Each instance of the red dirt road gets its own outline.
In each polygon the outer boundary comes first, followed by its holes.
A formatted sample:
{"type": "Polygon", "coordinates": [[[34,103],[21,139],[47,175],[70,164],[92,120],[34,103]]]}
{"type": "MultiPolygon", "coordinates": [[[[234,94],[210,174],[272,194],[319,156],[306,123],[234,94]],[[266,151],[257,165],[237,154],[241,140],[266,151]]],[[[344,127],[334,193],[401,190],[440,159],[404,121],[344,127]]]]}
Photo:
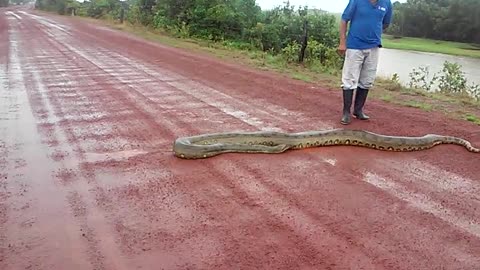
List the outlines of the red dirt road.
{"type": "MultiPolygon", "coordinates": [[[[174,138],[212,132],[272,129],[293,132],[339,127],[341,97],[339,92],[222,62],[206,57],[146,42],[112,30],[63,17],[48,16],[29,10],[0,10],[0,269],[276,269],[480,269],[480,156],[453,145],[440,146],[428,151],[412,153],[391,153],[351,147],[334,147],[292,151],[279,155],[256,155],[226,154],[211,159],[190,161],[175,158],[171,152],[174,138]]],[[[370,101],[366,109],[373,119],[362,123],[355,121],[352,127],[392,135],[421,135],[435,133],[461,136],[480,146],[480,129],[472,124],[447,120],[440,115],[370,101]]]]}

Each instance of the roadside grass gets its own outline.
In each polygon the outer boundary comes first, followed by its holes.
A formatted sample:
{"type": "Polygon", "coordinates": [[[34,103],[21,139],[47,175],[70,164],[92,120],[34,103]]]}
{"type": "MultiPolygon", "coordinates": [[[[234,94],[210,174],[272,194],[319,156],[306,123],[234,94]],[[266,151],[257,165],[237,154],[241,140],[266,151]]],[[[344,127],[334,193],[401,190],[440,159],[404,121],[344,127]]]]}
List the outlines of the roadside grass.
{"type": "Polygon", "coordinates": [[[465,117],[466,120],[476,124],[479,125],[480,125],[480,117],[470,114],[466,114],[465,117]]]}
{"type": "Polygon", "coordinates": [[[426,111],[432,111],[432,105],[427,103],[421,102],[423,101],[413,100],[406,100],[408,101],[403,101],[402,104],[408,107],[418,108],[423,110],[426,111]]]}
{"type": "Polygon", "coordinates": [[[447,118],[465,120],[475,124],[480,125],[480,102],[474,100],[467,96],[430,92],[419,89],[413,89],[404,87],[393,81],[387,78],[378,78],[376,83],[375,90],[371,91],[373,96],[380,99],[385,102],[403,106],[416,108],[428,112],[442,112],[447,118]]]}
{"type": "Polygon", "coordinates": [[[383,44],[385,48],[397,49],[404,50],[409,50],[425,52],[432,53],[441,53],[451,55],[460,56],[464,56],[476,58],[480,58],[480,46],[472,44],[455,42],[444,41],[425,39],[421,38],[401,37],[397,38],[391,35],[384,35],[383,44]]]}
{"type": "MultiPolygon", "coordinates": [[[[230,46],[205,40],[189,38],[178,38],[160,30],[130,24],[126,22],[122,24],[109,20],[102,19],[100,20],[82,17],[75,18],[103,25],[141,37],[147,40],[174,47],[201,53],[207,53],[228,62],[247,65],[258,69],[277,72],[290,78],[320,85],[330,91],[335,91],[339,89],[341,70],[325,72],[318,66],[305,67],[303,64],[289,63],[281,56],[276,56],[257,50],[240,49],[230,46]]],[[[419,89],[413,89],[402,86],[389,78],[379,78],[371,92],[371,97],[384,102],[406,107],[410,107],[429,112],[442,112],[448,118],[468,121],[480,126],[480,103],[468,97],[429,92],[419,89]]]]}

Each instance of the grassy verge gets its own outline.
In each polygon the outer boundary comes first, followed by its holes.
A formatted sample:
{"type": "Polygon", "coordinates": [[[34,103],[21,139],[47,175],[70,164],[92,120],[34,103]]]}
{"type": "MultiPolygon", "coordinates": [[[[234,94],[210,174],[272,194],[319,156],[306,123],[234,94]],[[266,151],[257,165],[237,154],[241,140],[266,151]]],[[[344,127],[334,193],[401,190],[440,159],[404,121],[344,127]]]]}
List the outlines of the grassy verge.
{"type": "MultiPolygon", "coordinates": [[[[85,20],[130,33],[143,38],[166,45],[191,51],[205,53],[233,63],[239,63],[264,70],[274,71],[285,75],[290,78],[318,84],[332,91],[338,90],[338,86],[340,81],[340,72],[332,73],[323,72],[319,67],[306,68],[302,65],[288,63],[280,56],[274,56],[270,54],[259,51],[237,49],[226,45],[198,39],[181,39],[173,37],[166,33],[155,29],[151,29],[141,26],[136,26],[128,24],[120,24],[106,20],[96,20],[89,18],[85,18],[75,17],[78,19],[85,20]]],[[[430,112],[443,112],[448,118],[465,120],[475,124],[480,125],[480,102],[473,101],[472,98],[435,93],[429,93],[422,90],[406,88],[391,80],[383,78],[378,78],[374,91],[371,91],[371,97],[389,103],[407,107],[411,107],[430,112]]]]}
{"type": "Polygon", "coordinates": [[[375,91],[372,91],[372,96],[385,102],[403,106],[417,108],[417,109],[429,112],[440,112],[449,118],[454,119],[458,119],[468,121],[477,125],[480,125],[480,102],[475,101],[470,98],[471,97],[429,92],[418,89],[412,89],[402,86],[397,83],[385,78],[378,78],[375,88],[375,91]]]}
{"type": "Polygon", "coordinates": [[[452,42],[444,41],[433,40],[418,38],[412,38],[408,37],[396,38],[391,35],[384,35],[383,44],[385,48],[397,49],[404,50],[409,50],[426,52],[435,53],[441,53],[451,55],[471,57],[476,58],[480,58],[480,45],[469,44],[465,43],[452,42]]]}

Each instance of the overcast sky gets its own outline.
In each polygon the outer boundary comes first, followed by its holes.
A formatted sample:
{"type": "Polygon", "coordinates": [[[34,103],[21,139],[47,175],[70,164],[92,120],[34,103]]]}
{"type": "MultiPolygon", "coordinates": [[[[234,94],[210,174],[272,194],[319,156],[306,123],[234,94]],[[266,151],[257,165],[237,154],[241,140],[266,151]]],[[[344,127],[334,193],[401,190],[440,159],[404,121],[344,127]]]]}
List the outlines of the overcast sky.
{"type": "MultiPolygon", "coordinates": [[[[290,0],[290,4],[295,6],[295,7],[308,5],[309,8],[316,8],[332,12],[341,13],[349,2],[348,0],[290,0]]],[[[268,9],[277,6],[282,6],[285,0],[256,0],[257,4],[263,9],[268,9]]],[[[406,2],[406,0],[401,0],[398,2],[406,2]]],[[[396,1],[397,0],[392,0],[392,3],[396,1]]]]}

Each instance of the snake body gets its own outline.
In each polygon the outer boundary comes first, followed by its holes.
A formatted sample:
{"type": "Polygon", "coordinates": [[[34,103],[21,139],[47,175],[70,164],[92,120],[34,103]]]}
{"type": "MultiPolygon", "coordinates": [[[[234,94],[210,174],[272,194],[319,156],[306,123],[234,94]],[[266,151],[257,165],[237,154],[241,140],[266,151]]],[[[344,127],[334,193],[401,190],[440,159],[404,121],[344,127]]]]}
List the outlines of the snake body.
{"type": "Polygon", "coordinates": [[[198,159],[209,158],[224,153],[265,153],[269,154],[282,153],[290,149],[300,149],[327,146],[360,146],[384,151],[407,152],[425,150],[441,144],[454,144],[463,146],[469,151],[475,153],[480,153],[480,149],[473,147],[469,141],[458,137],[430,134],[420,137],[387,136],[363,130],[331,129],[333,130],[315,131],[311,131],[296,133],[286,133],[271,131],[241,132],[214,133],[194,136],[177,138],[174,143],[174,155],[179,158],[186,159],[198,159]]]}

